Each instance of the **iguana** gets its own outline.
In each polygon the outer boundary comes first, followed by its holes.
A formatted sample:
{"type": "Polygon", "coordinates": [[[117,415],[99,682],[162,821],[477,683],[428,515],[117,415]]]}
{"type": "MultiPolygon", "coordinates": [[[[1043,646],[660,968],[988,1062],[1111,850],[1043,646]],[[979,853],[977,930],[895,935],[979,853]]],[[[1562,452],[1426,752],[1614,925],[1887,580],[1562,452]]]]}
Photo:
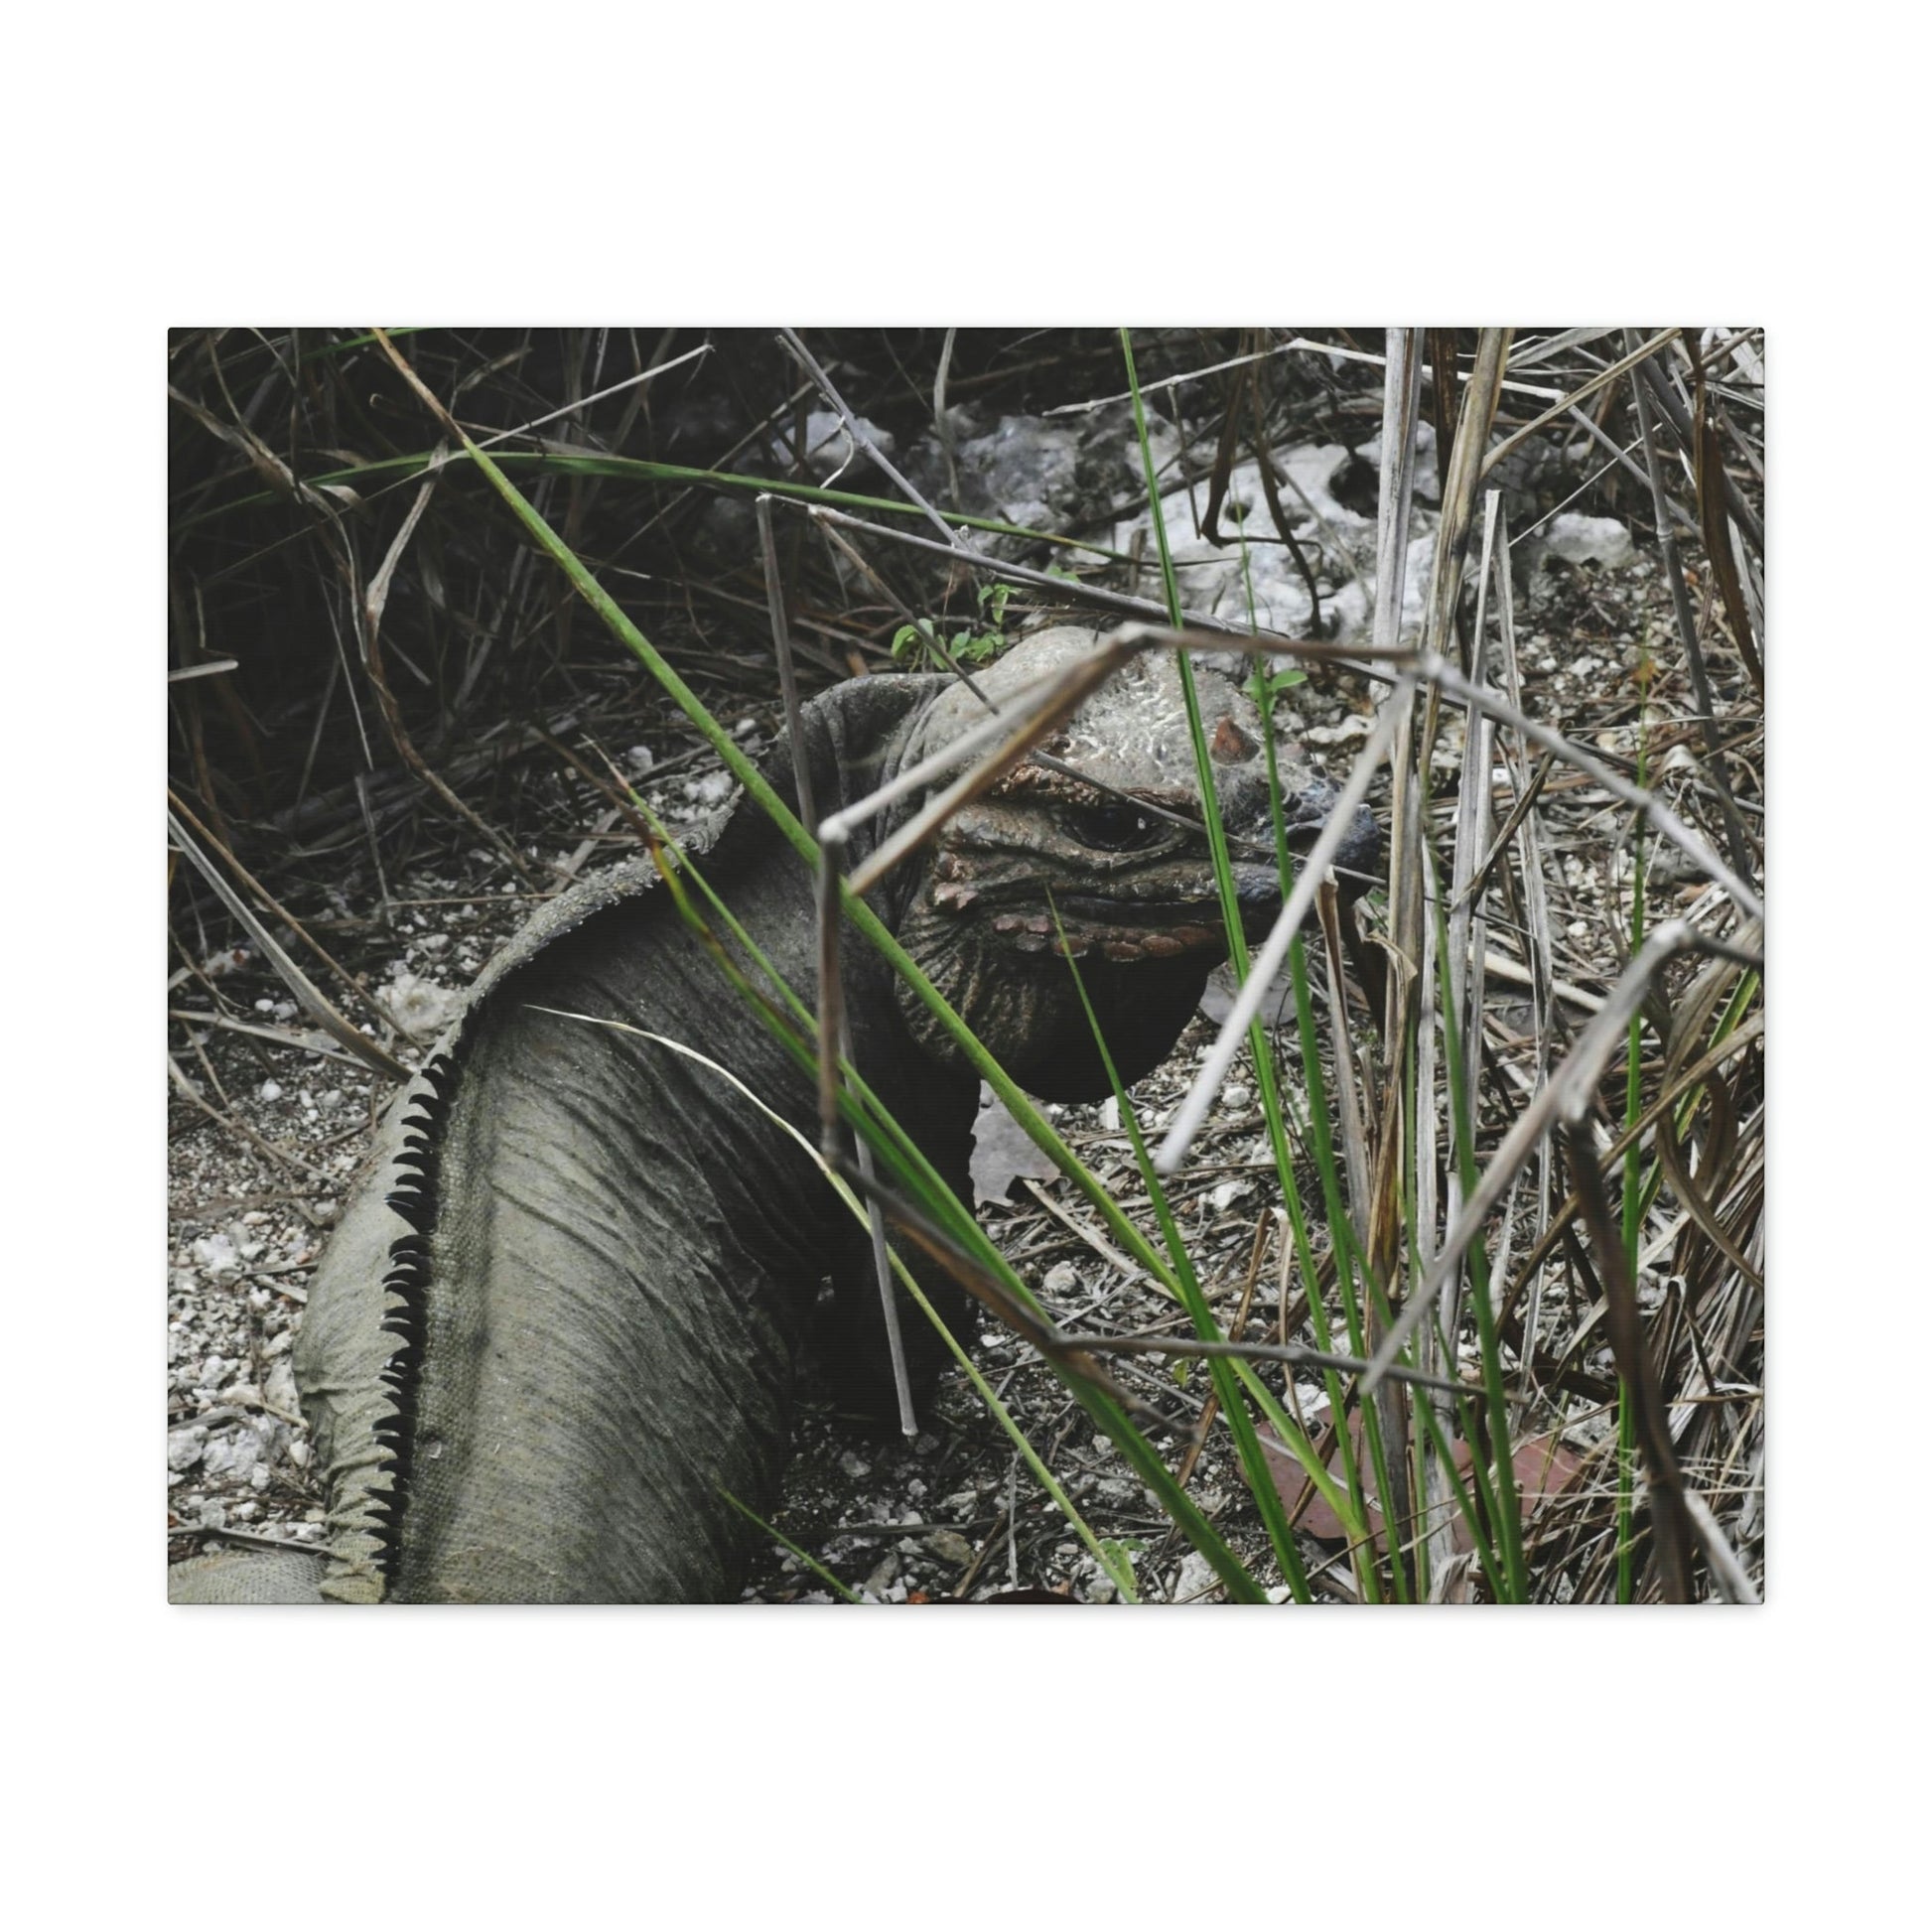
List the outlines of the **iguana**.
{"type": "MultiPolygon", "coordinates": [[[[803,1151],[710,1068],[635,1034],[561,1015],[604,1017],[695,1047],[810,1133],[816,1110],[809,1082],[722,974],[644,856],[579,886],[544,908],[479,978],[459,1018],[392,1108],[312,1284],[293,1366],[330,1498],[323,1549],[202,1558],[170,1572],[174,1601],[728,1601],[737,1597],[752,1532],[722,1492],[766,1508],[784,1462],[794,1360],[824,1278],[831,1278],[843,1383],[879,1405],[892,1383],[868,1237],[803,1151]]],[[[1107,1083],[1051,925],[1050,893],[1123,1079],[1139,1078],[1170,1051],[1226,945],[1204,839],[1196,777],[1176,668],[1165,652],[1133,659],[1048,742],[887,878],[870,902],[1019,1083],[1043,1098],[1095,1098],[1107,1083]]],[[[980,696],[945,677],[886,674],[840,684],[805,707],[800,725],[818,812],[836,811],[964,733],[1025,684],[1093,649],[1093,632],[1063,626],[1034,634],[977,676],[980,696]]],[[[979,1076],[873,948],[848,927],[844,969],[854,1063],[948,1182],[965,1195],[979,1076]]],[[[812,873],[759,810],[742,805],[702,852],[701,870],[790,985],[809,1002],[817,977],[812,873]]],[[[1235,869],[1244,905],[1263,922],[1279,904],[1259,716],[1233,680],[1196,668],[1224,824],[1252,855],[1235,869]]],[[[1311,833],[1334,793],[1283,754],[1290,823],[1311,833]]],[[[941,1345],[906,1302],[901,1325],[914,1375],[929,1379],[941,1345]]],[[[853,866],[921,802],[914,796],[854,839],[853,866]]],[[[1339,863],[1363,865],[1377,837],[1363,812],[1339,863]]],[[[792,763],[781,746],[766,774],[789,802],[792,763]]],[[[932,1282],[942,1312],[964,1312],[957,1289],[932,1282]]]]}

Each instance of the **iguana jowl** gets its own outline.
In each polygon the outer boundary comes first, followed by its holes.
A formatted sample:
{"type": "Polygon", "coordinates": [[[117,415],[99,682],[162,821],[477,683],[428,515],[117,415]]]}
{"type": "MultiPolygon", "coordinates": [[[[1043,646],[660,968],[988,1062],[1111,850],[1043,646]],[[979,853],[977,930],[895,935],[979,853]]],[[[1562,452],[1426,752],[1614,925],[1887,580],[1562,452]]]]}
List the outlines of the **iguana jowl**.
{"type": "MultiPolygon", "coordinates": [[[[809,1132],[815,1109],[808,1081],[731,987],[640,858],[548,905],[483,973],[457,1023],[388,1115],[364,1175],[314,1279],[293,1365],[330,1494],[326,1547],[314,1553],[205,1558],[170,1572],[176,1601],[729,1601],[737,1595],[751,1531],[721,1492],[767,1506],[784,1462],[794,1355],[824,1277],[832,1278],[840,1342],[827,1351],[853,1395],[883,1405],[891,1382],[867,1236],[799,1148],[708,1068],[643,1037],[559,1014],[603,1017],[694,1046],[809,1132]]],[[[1169,1052],[1226,945],[1204,838],[1141,803],[1191,819],[1201,810],[1177,672],[1164,653],[1133,660],[1042,749],[1064,768],[1026,762],[892,875],[872,898],[878,913],[1016,1079],[1043,1098],[1094,1098],[1107,1084],[1052,925],[1048,889],[1123,1079],[1136,1079],[1169,1052]]],[[[850,931],[843,953],[855,1064],[948,1181],[964,1195],[978,1076],[871,947],[850,931]]],[[[818,811],[839,810],[981,720],[982,701],[947,678],[885,675],[842,684],[804,708],[802,730],[818,811]]],[[[812,1000],[817,973],[811,873],[760,812],[742,805],[700,861],[705,875],[793,989],[812,1000]]],[[[1196,667],[1224,824],[1258,851],[1272,850],[1260,718],[1230,679],[1196,667]]],[[[1094,646],[1090,631],[1055,628],[1022,642],[977,680],[996,702],[1094,646]]],[[[1311,834],[1334,793],[1283,757],[1290,822],[1311,834]]],[[[1264,921],[1278,902],[1273,865],[1237,865],[1243,902],[1264,921]]],[[[937,1368],[937,1338],[908,1305],[901,1321],[916,1378],[937,1368]]],[[[852,865],[920,802],[915,797],[854,841],[852,865]]],[[[1377,835],[1363,813],[1340,862],[1365,865],[1377,835]]],[[[963,1314],[957,1290],[919,1270],[943,1313],[963,1314]]],[[[790,761],[779,752],[767,774],[790,797],[790,761]]]]}

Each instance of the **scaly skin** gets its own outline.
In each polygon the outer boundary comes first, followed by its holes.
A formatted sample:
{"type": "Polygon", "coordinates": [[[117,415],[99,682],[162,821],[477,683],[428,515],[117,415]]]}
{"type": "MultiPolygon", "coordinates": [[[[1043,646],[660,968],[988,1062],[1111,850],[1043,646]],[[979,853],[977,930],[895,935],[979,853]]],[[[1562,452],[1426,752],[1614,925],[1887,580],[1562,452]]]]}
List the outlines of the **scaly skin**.
{"type": "MultiPolygon", "coordinates": [[[[647,1039],[539,1009],[618,1020],[706,1053],[810,1135],[816,1109],[809,1083],[729,985],[640,859],[550,905],[480,979],[463,1016],[389,1115],[362,1181],[313,1283],[294,1367],[331,1494],[326,1550],[313,1556],[206,1558],[170,1573],[175,1601],[723,1601],[738,1595],[750,1531],[722,1490],[763,1513],[783,1470],[795,1357],[824,1277],[835,1286],[835,1376],[850,1396],[883,1405],[890,1385],[868,1240],[799,1147],[709,1070],[647,1039]]],[[[1045,1098],[1085,1098],[1105,1086],[1065,963],[1053,956],[1049,891],[1126,1078],[1167,1053],[1225,947],[1203,838],[1051,769],[1024,765],[877,890],[873,906],[1018,1080],[1045,1098]]],[[[844,953],[856,1064],[955,1190],[964,1193],[978,1079],[871,948],[849,927],[844,953]]],[[[841,686],[806,707],[804,733],[819,811],[835,811],[978,721],[980,702],[942,678],[877,677],[841,686]]],[[[1045,749],[1077,772],[1189,818],[1200,811],[1173,664],[1153,657],[1132,664],[1045,749]]],[[[699,864],[781,974],[809,1002],[817,989],[811,875],[761,814],[741,809],[699,864]]],[[[1266,829],[1258,718],[1231,683],[1199,672],[1224,817],[1238,839],[1266,829]]],[[[1053,630],[1023,642],[980,680],[997,697],[1092,646],[1091,632],[1053,630]]],[[[941,1353],[922,1317],[902,1301],[901,1321],[916,1379],[929,1383],[941,1353]]],[[[924,1265],[919,1279],[955,1327],[964,1311],[957,1289],[924,1265]]],[[[855,840],[854,866],[920,802],[912,799],[855,840]]],[[[1258,917],[1275,903],[1272,866],[1240,879],[1258,917]]],[[[789,755],[779,752],[766,773],[789,798],[789,755]]],[[[1295,810],[1318,820],[1325,794],[1307,786],[1295,810]]]]}

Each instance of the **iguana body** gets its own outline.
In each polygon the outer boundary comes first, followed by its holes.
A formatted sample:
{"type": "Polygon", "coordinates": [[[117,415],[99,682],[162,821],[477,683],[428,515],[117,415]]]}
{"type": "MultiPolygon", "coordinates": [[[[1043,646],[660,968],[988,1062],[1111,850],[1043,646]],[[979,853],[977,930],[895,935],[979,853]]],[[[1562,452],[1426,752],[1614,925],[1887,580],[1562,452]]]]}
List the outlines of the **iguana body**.
{"type": "MultiPolygon", "coordinates": [[[[547,906],[481,977],[461,1018],[387,1117],[366,1173],[314,1280],[293,1365],[331,1498],[325,1551],[269,1558],[212,1557],[170,1573],[176,1601],[721,1601],[737,1596],[750,1531],[722,1490],[760,1510],[774,1497],[785,1454],[793,1362],[823,1278],[834,1281],[848,1381],[885,1387],[887,1358],[867,1236],[803,1150],[710,1068],[645,1037],[559,1014],[607,1019],[695,1047],[810,1134],[816,1108],[808,1080],[718,969],[642,857],[547,906]]],[[[1065,962],[1049,953],[1048,883],[1126,1079],[1165,1056],[1224,945],[1202,839],[1037,766],[1024,766],[889,877],[871,902],[1015,1077],[1048,1098],[1092,1095],[1099,1071],[1065,962]]],[[[848,927],[843,951],[855,1065],[949,1182],[964,1195],[978,1080],[871,947],[848,927]]],[[[805,708],[803,734],[819,813],[847,805],[985,716],[979,701],[945,679],[889,675],[840,685],[805,708]]],[[[1046,749],[1076,770],[1165,807],[1199,810],[1173,663],[1151,657],[1131,664],[1046,749]]],[[[812,875],[761,812],[743,805],[697,863],[785,980],[808,1002],[817,988],[812,875]]],[[[1227,680],[1197,671],[1229,828],[1267,837],[1258,719],[1227,680]]],[[[1025,641],[979,680],[995,701],[1093,643],[1086,631],[1053,630],[1025,641]]],[[[908,1306],[901,1320],[915,1372],[936,1366],[936,1338],[908,1306]]],[[[916,797],[854,841],[852,865],[920,802],[916,797]]],[[[1313,784],[1290,808],[1316,821],[1329,794],[1313,784]]],[[[1272,867],[1245,874],[1259,905],[1272,894],[1272,867]]],[[[790,761],[780,753],[766,773],[789,799],[790,761]]]]}

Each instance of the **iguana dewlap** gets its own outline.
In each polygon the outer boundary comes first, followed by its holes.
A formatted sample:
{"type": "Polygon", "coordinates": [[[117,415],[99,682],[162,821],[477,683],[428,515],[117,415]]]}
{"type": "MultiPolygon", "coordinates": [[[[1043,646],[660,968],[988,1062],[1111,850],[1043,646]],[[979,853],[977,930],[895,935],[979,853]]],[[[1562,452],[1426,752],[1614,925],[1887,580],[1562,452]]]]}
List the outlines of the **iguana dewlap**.
{"type": "MultiPolygon", "coordinates": [[[[721,1492],[766,1510],[784,1464],[795,1352],[825,1277],[833,1281],[846,1380],[882,1400],[889,1373],[867,1236],[800,1148],[712,1070],[643,1037],[537,1009],[608,1018],[693,1046],[815,1137],[811,1086],[718,969],[644,856],[577,888],[543,909],[479,979],[460,1018],[392,1109],[313,1282],[293,1364],[330,1498],[324,1550],[197,1560],[170,1572],[174,1601],[733,1601],[753,1532],[721,1492]]],[[[1204,838],[1136,802],[1192,818],[1201,809],[1176,669],[1165,653],[1136,658],[1042,749],[1074,773],[1024,763],[875,892],[874,908],[1016,1079],[1044,1098],[1091,1098],[1106,1085],[1052,923],[1048,889],[1123,1078],[1136,1079],[1168,1053],[1226,947],[1204,838]]],[[[848,926],[843,950],[855,1064],[963,1198],[979,1078],[864,939],[848,926]]],[[[948,678],[893,675],[849,681],[805,707],[802,729],[818,812],[839,810],[984,718],[982,702],[948,678]]],[[[812,874],[756,806],[742,804],[696,863],[778,970],[807,1003],[817,992],[812,874]]],[[[1222,816],[1239,851],[1272,851],[1260,718],[1232,680],[1195,669],[1222,816]]],[[[1088,630],[1053,629],[1024,640],[976,680],[995,702],[1094,644],[1088,630]]],[[[1281,753],[1290,819],[1311,831],[1333,794],[1281,753]]],[[[1243,901],[1264,924],[1278,902],[1273,865],[1237,865],[1243,901]]],[[[903,1300],[901,1321],[916,1376],[936,1368],[940,1344],[903,1300]]],[[[853,866],[921,802],[914,797],[854,839],[853,866]]],[[[950,1318],[964,1314],[957,1290],[922,1266],[920,1281],[950,1318]]],[[[1342,863],[1365,864],[1376,837],[1364,813],[1342,863]]],[[[791,800],[789,750],[778,749],[765,774],[791,800]]]]}

